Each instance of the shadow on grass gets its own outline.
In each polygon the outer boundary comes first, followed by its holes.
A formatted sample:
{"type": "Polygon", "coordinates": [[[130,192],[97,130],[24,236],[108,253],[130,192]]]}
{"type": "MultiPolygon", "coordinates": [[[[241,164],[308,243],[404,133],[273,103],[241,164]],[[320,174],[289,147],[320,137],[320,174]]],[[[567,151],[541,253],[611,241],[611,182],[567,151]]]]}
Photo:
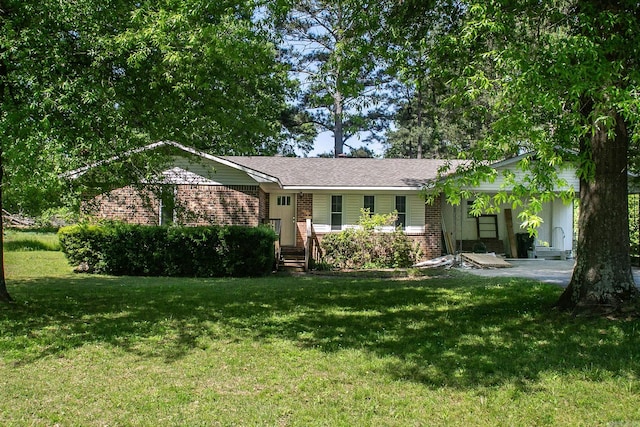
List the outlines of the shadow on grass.
{"type": "Polygon", "coordinates": [[[9,241],[4,242],[3,247],[5,251],[56,251],[60,250],[60,246],[50,243],[49,243],[34,239],[23,239],[19,240],[15,240],[9,241]]]}
{"type": "Polygon", "coordinates": [[[152,278],[116,278],[79,276],[69,279],[41,279],[11,283],[12,293],[20,303],[0,307],[0,356],[17,364],[24,364],[89,344],[109,344],[144,357],[159,357],[169,363],[182,357],[197,348],[207,348],[214,339],[228,342],[288,340],[303,349],[312,348],[327,352],[356,349],[384,359],[384,374],[400,380],[414,381],[433,387],[466,387],[489,386],[512,382],[523,387],[547,372],[578,372],[588,380],[596,380],[608,375],[637,375],[640,361],[640,340],[637,323],[602,319],[576,319],[550,309],[562,290],[553,286],[513,279],[483,279],[475,277],[394,281],[387,279],[320,278],[316,277],[216,280],[152,278]]]}

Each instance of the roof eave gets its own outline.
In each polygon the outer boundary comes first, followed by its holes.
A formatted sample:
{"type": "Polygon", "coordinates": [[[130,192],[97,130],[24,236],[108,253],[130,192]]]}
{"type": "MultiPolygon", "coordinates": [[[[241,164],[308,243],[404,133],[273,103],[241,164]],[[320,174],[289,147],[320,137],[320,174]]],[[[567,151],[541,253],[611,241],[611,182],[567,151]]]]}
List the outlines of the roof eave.
{"type": "Polygon", "coordinates": [[[152,150],[164,146],[172,146],[184,152],[215,162],[222,164],[231,168],[245,172],[253,179],[260,183],[275,183],[282,187],[280,180],[278,178],[244,166],[238,164],[229,160],[200,151],[173,141],[159,141],[148,145],[128,151],[122,155],[116,156],[90,164],[74,170],[62,174],[61,177],[73,180],[82,176],[94,168],[102,165],[111,163],[122,159],[130,155],[152,150]]]}
{"type": "Polygon", "coordinates": [[[281,189],[291,191],[419,191],[423,189],[423,186],[347,186],[322,186],[300,185],[284,185],[281,189]]]}

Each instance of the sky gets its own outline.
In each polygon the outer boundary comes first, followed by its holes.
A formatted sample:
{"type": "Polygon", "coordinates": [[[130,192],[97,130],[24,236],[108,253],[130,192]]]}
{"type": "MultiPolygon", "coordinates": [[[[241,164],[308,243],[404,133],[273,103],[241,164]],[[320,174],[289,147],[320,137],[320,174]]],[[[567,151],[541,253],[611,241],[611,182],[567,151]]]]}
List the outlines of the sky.
{"type": "MultiPolygon", "coordinates": [[[[333,136],[332,132],[328,131],[321,133],[316,137],[313,150],[306,157],[316,157],[321,154],[331,152],[333,152],[334,146],[333,136]]],[[[374,143],[367,146],[378,156],[382,157],[385,148],[379,143],[374,143]]],[[[347,142],[348,144],[358,148],[364,144],[354,137],[347,142]]],[[[299,157],[305,154],[296,149],[296,153],[299,157]]],[[[349,152],[349,148],[345,147],[345,152],[349,152]]]]}

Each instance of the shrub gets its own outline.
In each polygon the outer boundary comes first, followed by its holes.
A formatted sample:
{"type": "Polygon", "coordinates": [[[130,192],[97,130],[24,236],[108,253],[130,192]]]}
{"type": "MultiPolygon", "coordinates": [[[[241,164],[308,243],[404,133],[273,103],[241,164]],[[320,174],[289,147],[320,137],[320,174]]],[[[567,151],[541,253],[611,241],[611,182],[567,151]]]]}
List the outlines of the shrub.
{"type": "Polygon", "coordinates": [[[59,239],[61,247],[71,265],[77,266],[85,264],[93,269],[101,269],[103,266],[103,254],[101,250],[104,246],[105,240],[105,228],[94,225],[79,225],[63,227],[58,232],[59,239]]]}
{"type": "Polygon", "coordinates": [[[226,227],[219,226],[201,227],[157,227],[121,224],[110,224],[105,226],[81,225],[62,228],[59,233],[62,248],[70,263],[77,266],[83,264],[85,269],[99,273],[118,275],[179,276],[213,277],[228,276],[251,276],[260,275],[270,272],[274,262],[273,244],[277,236],[270,228],[264,227],[255,228],[234,226],[226,227]]]}
{"type": "Polygon", "coordinates": [[[376,214],[372,215],[366,210],[362,209],[357,228],[350,228],[337,233],[326,234],[322,240],[322,245],[324,256],[323,262],[339,268],[404,268],[412,266],[418,259],[420,255],[420,247],[400,230],[396,228],[389,232],[382,231],[386,228],[392,227],[398,217],[395,213],[386,215],[376,214]]]}

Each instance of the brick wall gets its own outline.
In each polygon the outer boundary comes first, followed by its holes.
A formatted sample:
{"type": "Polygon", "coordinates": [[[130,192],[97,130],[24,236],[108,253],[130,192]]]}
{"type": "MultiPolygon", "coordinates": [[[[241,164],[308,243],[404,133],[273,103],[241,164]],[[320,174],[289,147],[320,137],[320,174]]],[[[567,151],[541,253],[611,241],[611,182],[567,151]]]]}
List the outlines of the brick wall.
{"type": "Polygon", "coordinates": [[[414,234],[408,236],[420,244],[423,253],[423,257],[425,260],[435,258],[441,256],[443,252],[442,239],[442,208],[441,197],[438,197],[433,204],[425,204],[425,229],[424,233],[414,234]]]}
{"type": "Polygon", "coordinates": [[[304,238],[306,238],[306,218],[312,218],[313,210],[312,208],[313,204],[313,194],[309,193],[298,193],[296,196],[296,246],[300,247],[304,247],[304,238]]]}
{"type": "MultiPolygon", "coordinates": [[[[264,218],[268,218],[268,203],[269,195],[256,186],[234,186],[230,187],[220,186],[178,185],[176,191],[177,211],[178,223],[189,225],[221,224],[255,226],[261,223],[264,218]]],[[[83,205],[84,211],[102,219],[116,219],[131,223],[150,225],[157,225],[159,218],[159,202],[153,194],[130,186],[111,191],[112,192],[99,196],[83,205]]],[[[408,234],[412,239],[420,244],[424,259],[431,259],[442,255],[441,201],[439,197],[432,205],[425,205],[425,229],[424,233],[408,234]]],[[[304,246],[303,239],[306,233],[306,219],[312,216],[313,195],[309,193],[298,194],[296,196],[296,246],[304,246]]]]}
{"type": "Polygon", "coordinates": [[[259,186],[215,186],[193,185],[178,185],[176,201],[179,208],[178,223],[194,226],[211,224],[257,226],[260,222],[259,186]]]}
{"type": "Polygon", "coordinates": [[[147,225],[157,225],[159,221],[159,202],[156,196],[149,192],[130,186],[116,189],[87,201],[83,201],[82,206],[82,211],[99,219],[119,220],[127,223],[147,225]]]}
{"type": "Polygon", "coordinates": [[[259,205],[259,221],[262,223],[269,219],[269,209],[270,203],[269,199],[270,197],[269,193],[264,192],[260,187],[258,195],[259,205]]]}
{"type": "MultiPolygon", "coordinates": [[[[177,223],[193,226],[215,224],[257,226],[261,220],[261,215],[267,215],[261,209],[261,191],[258,186],[232,186],[176,185],[176,199],[177,223]]],[[[131,223],[147,225],[157,225],[159,221],[159,200],[153,193],[130,186],[127,186],[99,196],[83,203],[83,211],[100,219],[113,219],[131,223]]]]}

